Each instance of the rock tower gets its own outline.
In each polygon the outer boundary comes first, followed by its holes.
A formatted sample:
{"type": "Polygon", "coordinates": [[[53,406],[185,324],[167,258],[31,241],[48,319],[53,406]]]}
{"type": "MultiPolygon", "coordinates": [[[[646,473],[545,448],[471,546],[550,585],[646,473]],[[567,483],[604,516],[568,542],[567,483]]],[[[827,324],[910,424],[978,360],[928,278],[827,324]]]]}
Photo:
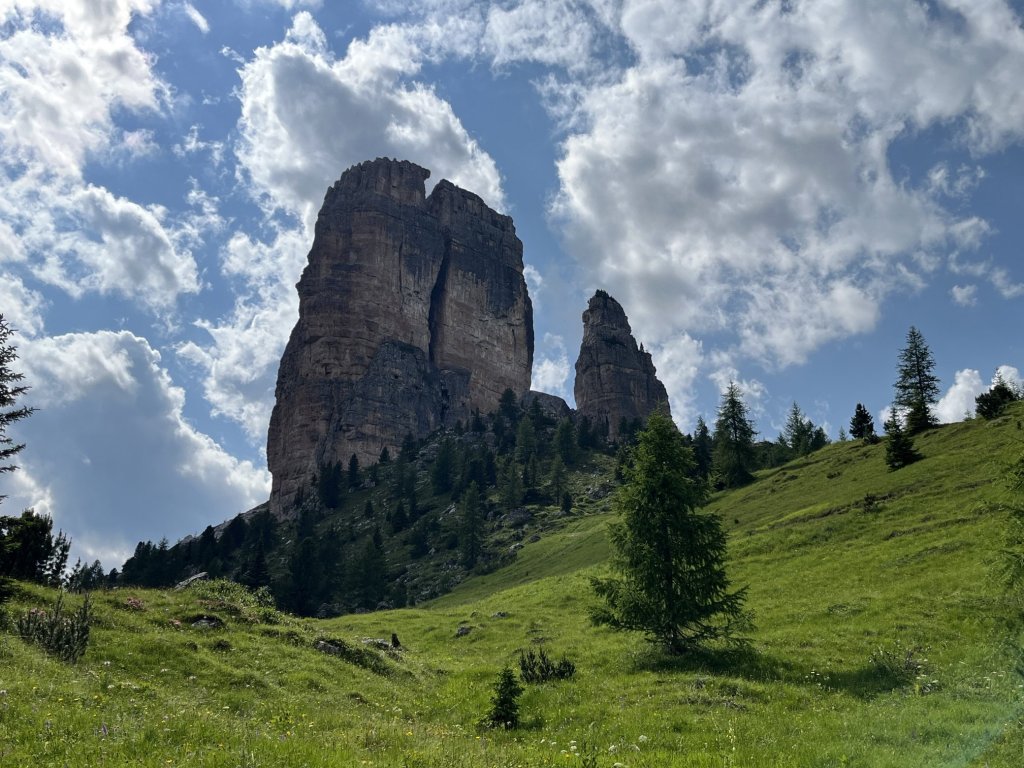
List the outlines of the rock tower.
{"type": "Polygon", "coordinates": [[[622,423],[643,422],[656,407],[663,407],[667,414],[669,407],[666,389],[657,377],[650,353],[637,346],[624,310],[618,302],[603,290],[598,290],[590,300],[583,316],[584,331],[579,357],[575,365],[576,375],[574,389],[578,418],[588,417],[592,425],[602,429],[607,428],[609,440],[617,439],[622,423]]]}
{"type": "Polygon", "coordinates": [[[319,468],[357,456],[362,466],[376,461],[385,446],[394,455],[407,434],[419,439],[434,430],[494,409],[507,387],[520,396],[529,389],[534,346],[532,308],[523,274],[522,246],[511,219],[490,209],[481,198],[442,179],[427,197],[424,184],[431,172],[408,161],[378,159],[350,167],[328,191],[318,217],[308,263],[299,282],[299,318],[282,357],[268,436],[268,465],[273,477],[271,508],[276,515],[287,514],[301,488],[309,490],[319,468]]]}

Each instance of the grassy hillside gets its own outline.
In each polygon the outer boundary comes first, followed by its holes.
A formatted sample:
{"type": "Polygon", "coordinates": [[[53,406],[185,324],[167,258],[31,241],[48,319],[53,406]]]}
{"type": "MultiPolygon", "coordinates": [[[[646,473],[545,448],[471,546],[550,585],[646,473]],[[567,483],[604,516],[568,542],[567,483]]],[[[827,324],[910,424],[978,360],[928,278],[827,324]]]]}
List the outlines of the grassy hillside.
{"type": "MultiPolygon", "coordinates": [[[[95,595],[96,620],[88,653],[75,667],[50,659],[8,631],[0,633],[0,766],[44,765],[239,766],[608,766],[1018,766],[1024,763],[1024,685],[1003,622],[1008,607],[993,576],[1004,527],[1002,475],[1008,462],[1024,452],[1023,408],[999,420],[946,426],[917,439],[925,460],[893,474],[884,468],[884,445],[837,444],[760,477],[755,484],[712,500],[730,532],[730,572],[736,584],[747,584],[756,622],[751,653],[686,659],[665,658],[637,637],[592,627],[587,619],[588,579],[606,567],[607,499],[596,500],[524,546],[511,566],[467,580],[446,596],[419,608],[321,620],[294,619],[262,606],[240,588],[211,583],[181,591],[122,590],[95,595]],[[521,700],[524,727],[508,733],[478,729],[500,667],[515,663],[519,649],[540,645],[577,663],[575,679],[528,687],[521,700]],[[399,634],[403,649],[392,653],[362,640],[399,634]],[[220,629],[191,626],[200,615],[224,622],[220,629]]],[[[53,600],[48,591],[26,586],[8,607],[10,616],[53,600]]]]}

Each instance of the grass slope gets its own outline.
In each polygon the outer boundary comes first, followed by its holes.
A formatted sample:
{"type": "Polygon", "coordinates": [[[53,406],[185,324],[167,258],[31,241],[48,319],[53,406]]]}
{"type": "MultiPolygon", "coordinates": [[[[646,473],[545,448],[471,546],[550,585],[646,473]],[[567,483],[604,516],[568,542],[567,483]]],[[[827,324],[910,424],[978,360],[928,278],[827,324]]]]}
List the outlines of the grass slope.
{"type": "MultiPolygon", "coordinates": [[[[599,500],[523,547],[510,567],[468,581],[426,607],[318,621],[294,619],[260,607],[242,590],[215,584],[177,592],[126,590],[96,595],[97,619],[88,653],[76,667],[54,661],[8,632],[0,634],[0,766],[554,766],[1018,766],[1024,763],[1023,684],[1001,620],[1008,609],[991,574],[1002,535],[1003,467],[1024,450],[1020,407],[1002,420],[944,426],[916,440],[926,459],[896,473],[885,471],[884,446],[840,443],[762,476],[750,487],[716,496],[711,505],[730,529],[730,572],[735,584],[747,584],[757,626],[748,655],[666,659],[635,636],[590,627],[588,578],[606,568],[607,499],[599,500]],[[577,662],[576,678],[528,688],[521,700],[524,728],[509,733],[478,730],[499,668],[515,662],[518,649],[540,644],[577,662]],[[395,655],[361,642],[398,632],[404,648],[395,655]],[[224,620],[221,629],[194,629],[190,622],[201,614],[224,620]],[[325,638],[343,653],[329,656],[314,646],[325,638]],[[142,600],[142,611],[126,607],[130,596],[142,600]]],[[[25,586],[9,613],[53,600],[48,591],[25,586]]]]}

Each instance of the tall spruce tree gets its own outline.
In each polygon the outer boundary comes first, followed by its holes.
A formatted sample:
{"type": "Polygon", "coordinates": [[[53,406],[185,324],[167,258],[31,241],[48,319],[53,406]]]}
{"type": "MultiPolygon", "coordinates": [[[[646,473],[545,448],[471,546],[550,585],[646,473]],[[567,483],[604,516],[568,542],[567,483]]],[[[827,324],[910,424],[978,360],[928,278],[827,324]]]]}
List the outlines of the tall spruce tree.
{"type": "Polygon", "coordinates": [[[872,416],[862,403],[857,403],[855,407],[855,411],[850,423],[850,437],[863,440],[866,442],[876,442],[877,438],[874,424],[872,416]]]}
{"type": "Polygon", "coordinates": [[[614,504],[622,519],[610,527],[617,576],[592,581],[592,585],[605,604],[594,612],[593,619],[615,628],[642,631],[672,654],[691,652],[707,641],[731,637],[743,615],[742,606],[746,589],[730,591],[725,569],[726,536],[717,515],[699,512],[707,497],[707,485],[694,477],[692,452],[668,415],[653,413],[639,436],[632,464],[625,469],[626,481],[616,493],[614,504]]]}
{"type": "Polygon", "coordinates": [[[348,484],[350,488],[355,488],[359,487],[361,481],[360,472],[360,465],[357,455],[353,453],[350,458],[348,466],[348,484]]]}
{"type": "Polygon", "coordinates": [[[453,442],[445,437],[441,442],[431,470],[431,480],[432,488],[435,494],[441,494],[449,492],[452,488],[452,481],[455,463],[455,452],[453,442]]]}
{"type": "Polygon", "coordinates": [[[895,391],[894,404],[904,417],[906,432],[911,436],[937,425],[937,420],[930,408],[939,400],[939,379],[934,374],[935,362],[930,350],[919,330],[912,325],[908,332],[906,346],[899,354],[898,377],[894,387],[895,391]]]}
{"type": "Polygon", "coordinates": [[[460,500],[458,510],[459,519],[458,538],[461,557],[463,565],[467,568],[471,568],[475,566],[483,550],[484,519],[482,495],[476,483],[472,481],[460,500]]]}
{"type": "Polygon", "coordinates": [[[798,404],[794,401],[791,406],[783,432],[784,442],[794,455],[801,456],[808,454],[812,448],[812,439],[816,428],[811,421],[805,417],[798,404]]]}
{"type": "Polygon", "coordinates": [[[713,460],[713,442],[710,431],[703,417],[698,416],[693,435],[693,447],[696,473],[698,477],[707,478],[711,475],[713,460]]]}
{"type": "Polygon", "coordinates": [[[713,439],[713,469],[723,487],[738,487],[750,482],[755,464],[755,456],[753,440],[756,433],[738,387],[734,382],[730,382],[722,397],[722,402],[718,411],[713,439]]]}

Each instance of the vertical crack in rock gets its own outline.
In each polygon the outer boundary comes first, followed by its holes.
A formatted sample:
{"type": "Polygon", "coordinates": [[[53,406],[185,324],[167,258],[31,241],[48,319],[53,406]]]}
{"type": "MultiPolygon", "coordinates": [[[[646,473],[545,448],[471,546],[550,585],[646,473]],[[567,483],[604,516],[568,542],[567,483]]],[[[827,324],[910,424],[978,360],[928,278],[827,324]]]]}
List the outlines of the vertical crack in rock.
{"type": "Polygon", "coordinates": [[[429,360],[434,366],[438,364],[438,350],[442,343],[443,323],[442,317],[448,274],[451,258],[451,232],[446,229],[444,233],[442,257],[435,284],[431,292],[428,322],[429,334],[429,360]]]}

